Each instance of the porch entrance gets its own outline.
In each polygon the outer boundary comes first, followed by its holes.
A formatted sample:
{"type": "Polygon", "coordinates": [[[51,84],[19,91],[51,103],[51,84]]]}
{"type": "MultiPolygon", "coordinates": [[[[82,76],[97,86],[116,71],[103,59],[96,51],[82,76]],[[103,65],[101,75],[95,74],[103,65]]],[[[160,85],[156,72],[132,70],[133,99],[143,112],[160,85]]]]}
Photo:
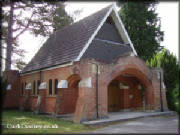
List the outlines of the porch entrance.
{"type": "Polygon", "coordinates": [[[120,75],[111,81],[108,86],[108,112],[114,112],[125,111],[129,111],[144,110],[145,102],[144,94],[145,90],[145,88],[144,86],[139,79],[134,76],[130,74],[123,74],[121,75],[120,75]]]}

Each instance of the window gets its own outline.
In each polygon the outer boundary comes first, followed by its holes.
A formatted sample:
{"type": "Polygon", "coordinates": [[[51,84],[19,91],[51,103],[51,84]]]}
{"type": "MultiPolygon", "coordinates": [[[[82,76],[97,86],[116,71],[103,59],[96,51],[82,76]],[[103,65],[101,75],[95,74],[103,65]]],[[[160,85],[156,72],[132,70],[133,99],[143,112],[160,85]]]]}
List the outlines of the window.
{"type": "Polygon", "coordinates": [[[50,79],[49,82],[49,95],[52,95],[52,79],[50,79]]]}
{"type": "Polygon", "coordinates": [[[54,86],[54,94],[57,95],[57,91],[58,79],[55,79],[54,86]]]}
{"type": "Polygon", "coordinates": [[[25,94],[24,93],[24,84],[22,82],[21,89],[21,95],[25,94]]]}
{"type": "Polygon", "coordinates": [[[40,81],[39,79],[37,82],[37,95],[39,95],[39,91],[40,81]]]}
{"type": "Polygon", "coordinates": [[[35,95],[36,89],[36,81],[34,81],[33,84],[33,95],[35,95]]]}
{"type": "MultiPolygon", "coordinates": [[[[25,82],[24,90],[26,91],[26,87],[27,83],[25,82]]],[[[22,93],[25,95],[25,92],[22,93]]]]}

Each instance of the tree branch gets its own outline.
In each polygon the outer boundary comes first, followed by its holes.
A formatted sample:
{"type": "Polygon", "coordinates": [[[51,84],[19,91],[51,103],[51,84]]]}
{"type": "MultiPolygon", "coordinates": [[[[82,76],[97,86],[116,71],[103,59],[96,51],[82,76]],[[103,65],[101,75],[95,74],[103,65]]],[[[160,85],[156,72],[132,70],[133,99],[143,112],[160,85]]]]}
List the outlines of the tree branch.
{"type": "MultiPolygon", "coordinates": [[[[24,29],[18,34],[12,39],[15,40],[22,34],[26,31],[30,24],[30,21],[28,21],[28,22],[24,29]]],[[[34,14],[34,12],[33,12],[29,20],[31,20],[34,14]]]]}

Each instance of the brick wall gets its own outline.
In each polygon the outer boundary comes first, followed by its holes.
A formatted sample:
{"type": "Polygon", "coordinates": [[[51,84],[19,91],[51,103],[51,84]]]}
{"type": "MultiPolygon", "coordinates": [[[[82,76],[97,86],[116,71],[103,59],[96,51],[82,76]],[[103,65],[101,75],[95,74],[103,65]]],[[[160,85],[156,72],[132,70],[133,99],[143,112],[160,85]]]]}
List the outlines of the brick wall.
{"type": "Polygon", "coordinates": [[[3,108],[18,108],[19,104],[18,105],[19,101],[18,103],[19,99],[19,72],[15,70],[10,70],[12,71],[5,71],[4,74],[8,79],[8,84],[12,85],[11,86],[11,89],[6,91],[6,96],[5,94],[3,108]]]}
{"type": "Polygon", "coordinates": [[[61,102],[60,109],[58,113],[58,114],[62,114],[73,113],[75,112],[76,106],[78,95],[78,88],[73,88],[75,89],[71,88],[66,88],[68,89],[64,89],[60,90],[62,91],[62,97],[61,102]]]}
{"type": "Polygon", "coordinates": [[[152,78],[153,82],[152,80],[153,84],[152,82],[154,88],[155,88],[154,92],[155,98],[154,97],[155,103],[155,108],[156,110],[160,110],[160,78],[158,78],[158,75],[160,71],[161,73],[161,90],[162,98],[163,106],[164,110],[168,110],[166,96],[166,90],[164,86],[163,85],[163,70],[159,68],[153,68],[151,69],[153,74],[152,73],[152,78]]]}
{"type": "MultiPolygon", "coordinates": [[[[34,110],[37,103],[38,94],[37,93],[37,86],[36,89],[36,93],[37,94],[33,95],[33,82],[39,80],[42,82],[46,82],[47,84],[44,106],[44,112],[50,113],[54,113],[56,108],[56,96],[54,90],[54,80],[58,78],[58,81],[63,80],[67,80],[69,84],[68,89],[61,89],[62,93],[61,104],[59,107],[57,114],[74,113],[74,121],[78,122],[89,119],[96,119],[98,112],[99,117],[108,117],[108,88],[111,82],[115,79],[120,82],[126,82],[130,86],[129,90],[121,90],[120,99],[116,98],[121,102],[118,104],[119,108],[135,108],[142,107],[142,100],[140,92],[138,89],[138,84],[140,83],[144,85],[146,89],[145,92],[145,97],[146,109],[158,109],[160,105],[159,94],[159,82],[156,73],[146,66],[144,61],[143,61],[137,57],[131,56],[127,56],[125,57],[121,57],[112,63],[109,64],[96,61],[92,59],[85,59],[68,66],[50,70],[45,70],[40,72],[36,72],[29,74],[25,74],[20,76],[20,80],[17,80],[19,76],[11,73],[9,76],[13,75],[13,77],[9,77],[11,82],[14,84],[12,88],[14,91],[13,98],[10,99],[19,101],[19,103],[8,100],[12,95],[8,93],[5,101],[7,106],[11,104],[11,106],[19,106],[19,108],[22,108],[24,104],[24,95],[18,94],[22,89],[22,83],[31,83],[32,87],[28,101],[30,110],[34,110]],[[78,82],[85,79],[91,77],[91,87],[78,87],[78,82]],[[52,95],[49,95],[49,79],[52,79],[52,95]],[[96,67],[95,64],[98,64],[98,81],[97,78],[96,67]],[[127,74],[131,75],[133,77],[121,77],[127,74]],[[133,97],[130,101],[129,96],[131,93],[133,97]],[[98,98],[98,110],[97,109],[96,99],[98,98]],[[96,91],[98,88],[98,97],[96,95],[96,91]]],[[[165,89],[162,89],[163,101],[164,108],[167,108],[165,93],[165,89]]]]}

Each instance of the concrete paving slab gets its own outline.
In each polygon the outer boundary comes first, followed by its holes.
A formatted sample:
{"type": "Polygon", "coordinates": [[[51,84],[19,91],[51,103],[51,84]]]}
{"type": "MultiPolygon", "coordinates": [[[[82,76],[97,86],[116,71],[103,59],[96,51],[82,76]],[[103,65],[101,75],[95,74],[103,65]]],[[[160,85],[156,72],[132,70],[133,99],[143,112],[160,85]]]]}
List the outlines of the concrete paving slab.
{"type": "Polygon", "coordinates": [[[117,112],[109,113],[109,118],[99,119],[95,120],[87,121],[82,122],[82,124],[89,125],[95,125],[107,123],[112,122],[123,121],[135,119],[139,118],[148,117],[156,116],[165,115],[171,115],[176,114],[176,112],[170,111],[166,111],[164,112],[117,112]]]}

